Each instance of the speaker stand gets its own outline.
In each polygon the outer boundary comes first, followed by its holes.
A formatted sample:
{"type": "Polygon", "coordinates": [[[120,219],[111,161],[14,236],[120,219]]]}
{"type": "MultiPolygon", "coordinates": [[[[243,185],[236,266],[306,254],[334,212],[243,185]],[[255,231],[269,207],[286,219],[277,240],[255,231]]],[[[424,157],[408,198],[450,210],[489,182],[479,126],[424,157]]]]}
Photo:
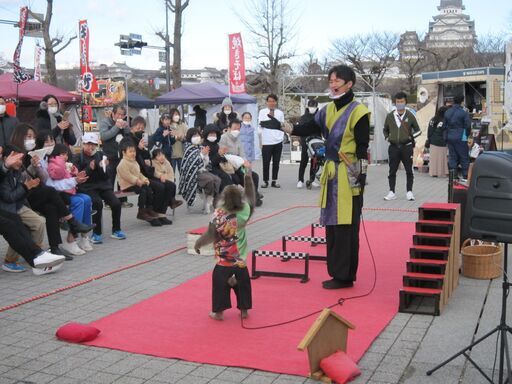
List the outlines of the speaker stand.
{"type": "Polygon", "coordinates": [[[494,384],[494,382],[472,358],[467,352],[471,352],[472,348],[479,344],[496,333],[499,333],[500,342],[499,355],[499,362],[498,383],[503,384],[507,383],[512,384],[512,376],[510,352],[507,336],[508,332],[512,334],[512,328],[506,324],[507,298],[509,289],[512,284],[508,281],[507,271],[508,263],[508,244],[504,244],[504,264],[502,286],[502,297],[501,316],[500,323],[494,329],[472,343],[432,369],[426,372],[428,376],[461,355],[465,356],[468,361],[481,373],[488,382],[494,384]],[[505,370],[506,363],[506,372],[505,370]]]}

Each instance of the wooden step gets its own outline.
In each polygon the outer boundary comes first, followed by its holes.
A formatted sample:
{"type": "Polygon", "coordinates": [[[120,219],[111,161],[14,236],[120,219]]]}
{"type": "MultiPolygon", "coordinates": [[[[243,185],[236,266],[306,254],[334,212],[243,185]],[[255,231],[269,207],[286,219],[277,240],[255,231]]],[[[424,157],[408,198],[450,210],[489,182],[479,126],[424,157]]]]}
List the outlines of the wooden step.
{"type": "Polygon", "coordinates": [[[420,273],[415,272],[406,272],[404,276],[405,277],[421,279],[430,280],[443,280],[445,276],[446,275],[440,274],[420,273]]]}
{"type": "Polygon", "coordinates": [[[415,234],[413,236],[413,243],[414,245],[425,246],[443,246],[445,247],[450,246],[451,241],[451,237],[428,236],[427,236],[415,234]]]}
{"type": "Polygon", "coordinates": [[[423,232],[416,232],[415,235],[418,236],[428,237],[439,238],[446,238],[451,239],[452,235],[453,234],[445,233],[441,233],[423,232]]]}
{"type": "Polygon", "coordinates": [[[453,227],[454,223],[453,222],[433,220],[420,220],[416,222],[416,231],[421,232],[442,233],[449,234],[453,233],[453,227]]]}
{"type": "Polygon", "coordinates": [[[421,245],[414,245],[412,248],[422,251],[439,252],[449,252],[450,248],[451,247],[445,246],[441,246],[421,245]]]}
{"type": "Polygon", "coordinates": [[[408,293],[418,294],[423,295],[439,295],[443,292],[442,291],[441,289],[428,288],[414,287],[403,286],[402,290],[408,293]]]}
{"type": "Polygon", "coordinates": [[[448,221],[452,221],[455,219],[456,209],[454,208],[444,208],[440,206],[429,205],[423,204],[419,209],[419,220],[431,220],[448,221]]]}
{"type": "Polygon", "coordinates": [[[420,265],[432,265],[445,266],[447,265],[447,261],[446,260],[428,259],[412,259],[406,262],[420,265]]]}
{"type": "Polygon", "coordinates": [[[399,292],[399,311],[405,313],[422,314],[438,316],[441,312],[443,303],[442,298],[442,289],[431,288],[411,287],[404,286],[399,292]]]}
{"type": "Polygon", "coordinates": [[[445,274],[426,273],[418,272],[407,272],[403,277],[403,283],[404,287],[430,288],[435,289],[442,289],[445,277],[445,274]]]}

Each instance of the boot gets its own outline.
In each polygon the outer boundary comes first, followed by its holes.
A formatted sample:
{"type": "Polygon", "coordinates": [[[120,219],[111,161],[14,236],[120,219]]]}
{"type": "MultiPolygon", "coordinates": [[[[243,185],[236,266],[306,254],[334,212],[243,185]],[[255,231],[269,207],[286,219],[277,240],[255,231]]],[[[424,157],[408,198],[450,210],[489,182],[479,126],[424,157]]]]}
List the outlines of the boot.
{"type": "Polygon", "coordinates": [[[67,222],[72,233],[86,233],[92,230],[95,226],[95,224],[88,225],[80,222],[73,217],[69,220],[67,222]]]}
{"type": "Polygon", "coordinates": [[[149,221],[156,219],[152,215],[148,213],[148,209],[146,208],[139,208],[138,211],[136,218],[140,220],[146,221],[151,222],[149,221]]]}
{"type": "Polygon", "coordinates": [[[154,219],[158,219],[162,217],[165,217],[165,214],[161,214],[154,211],[152,207],[148,207],[147,209],[147,213],[154,219]]]}
{"type": "Polygon", "coordinates": [[[177,200],[173,198],[170,203],[169,206],[172,209],[174,209],[182,205],[183,203],[183,201],[181,200],[177,200]]]}

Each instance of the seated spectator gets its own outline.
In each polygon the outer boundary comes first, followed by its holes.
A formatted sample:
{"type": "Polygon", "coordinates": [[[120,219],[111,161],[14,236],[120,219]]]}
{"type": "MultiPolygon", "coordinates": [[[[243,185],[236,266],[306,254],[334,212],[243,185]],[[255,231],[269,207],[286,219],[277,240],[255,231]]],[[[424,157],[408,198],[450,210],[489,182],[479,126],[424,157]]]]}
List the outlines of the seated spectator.
{"type": "Polygon", "coordinates": [[[149,185],[153,192],[153,210],[158,214],[161,225],[171,225],[173,221],[166,219],[166,214],[168,203],[171,199],[172,192],[170,185],[166,185],[154,177],[154,169],[151,163],[151,155],[147,148],[147,142],[144,136],[146,125],[145,119],[139,116],[132,120],[130,131],[127,137],[133,141],[136,147],[136,160],[139,165],[142,174],[148,179],[150,183],[149,185]]]}
{"type": "Polygon", "coordinates": [[[11,138],[12,144],[19,148],[25,148],[24,165],[26,169],[24,173],[25,178],[38,178],[44,183],[42,183],[28,191],[27,198],[31,208],[45,217],[46,221],[46,229],[51,252],[54,254],[62,254],[60,247],[66,254],[66,260],[73,260],[72,254],[76,255],[85,253],[75,244],[75,237],[80,233],[87,233],[92,229],[92,225],[86,225],[75,219],[67,207],[69,201],[64,201],[59,193],[52,187],[46,185],[48,177],[47,170],[47,164],[45,159],[41,159],[35,154],[30,155],[26,152],[47,147],[49,152],[54,147],[55,143],[50,131],[46,131],[38,134],[38,140],[34,140],[35,136],[35,130],[28,124],[20,123],[16,127],[11,138]],[[69,226],[70,232],[68,236],[67,242],[63,243],[59,229],[61,222],[69,226]]]}
{"type": "MultiPolygon", "coordinates": [[[[235,170],[231,177],[234,183],[238,185],[244,186],[245,169],[250,168],[250,162],[246,157],[243,145],[240,139],[241,125],[240,121],[236,120],[230,121],[230,122],[226,133],[222,134],[219,144],[220,149],[227,154],[233,155],[242,158],[245,162],[243,166],[235,170]]],[[[256,172],[251,172],[252,177],[256,193],[256,206],[262,206],[262,196],[258,191],[259,177],[256,172]]]]}
{"type": "Polygon", "coordinates": [[[210,171],[221,179],[220,193],[227,185],[231,185],[234,183],[230,175],[234,173],[234,169],[231,168],[227,160],[224,156],[226,152],[225,148],[220,149],[218,143],[221,137],[221,132],[215,124],[208,124],[203,131],[203,139],[204,137],[203,145],[209,147],[210,171]]]}
{"type": "Polygon", "coordinates": [[[76,141],[72,126],[67,119],[67,117],[62,115],[60,111],[61,107],[60,103],[56,97],[52,95],[47,95],[41,100],[40,107],[36,114],[37,120],[37,131],[42,132],[46,131],[52,133],[56,143],[64,144],[68,146],[75,145],[76,141]]]}
{"type": "MultiPolygon", "coordinates": [[[[29,230],[34,243],[41,248],[44,240],[45,220],[30,208],[26,199],[28,191],[40,184],[40,179],[27,179],[25,180],[21,171],[23,159],[23,151],[11,145],[7,145],[4,149],[4,155],[11,158],[16,157],[15,161],[10,162],[8,166],[4,164],[5,170],[1,178],[0,187],[0,209],[18,215],[23,223],[29,230]]],[[[2,269],[8,272],[24,272],[25,268],[17,263],[19,256],[10,246],[7,251],[2,269]]]]}
{"type": "Polygon", "coordinates": [[[0,96],[0,153],[5,146],[10,143],[10,139],[19,121],[16,117],[9,116],[6,111],[6,99],[2,96],[0,96]]]}
{"type": "MultiPolygon", "coordinates": [[[[65,198],[69,198],[70,204],[70,209],[74,216],[81,222],[87,225],[92,225],[92,200],[88,195],[81,193],[77,193],[77,185],[86,181],[88,177],[84,171],[79,172],[77,168],[70,162],[68,162],[69,155],[69,151],[66,145],[62,144],[56,144],[53,151],[49,156],[48,167],[48,172],[49,178],[48,183],[61,181],[58,183],[52,183],[53,187],[61,192],[61,196],[65,198]]],[[[78,247],[85,252],[93,250],[90,240],[86,233],[82,233],[77,243],[78,247]]]]}
{"type": "Polygon", "coordinates": [[[179,193],[186,201],[189,208],[193,206],[199,189],[201,189],[205,196],[204,207],[204,211],[207,215],[212,212],[214,199],[219,195],[221,179],[207,170],[210,163],[209,154],[210,150],[208,146],[201,146],[203,141],[200,132],[197,128],[191,128],[187,131],[185,149],[182,164],[182,171],[179,182],[179,193]]]}
{"type": "Polygon", "coordinates": [[[122,191],[135,192],[138,196],[138,208],[137,219],[147,221],[153,226],[160,226],[162,225],[159,219],[159,215],[153,211],[153,192],[151,188],[149,179],[142,174],[140,167],[136,159],[136,146],[130,138],[125,138],[121,140],[119,147],[122,154],[122,158],[117,168],[117,174],[120,186],[122,191]]]}
{"type": "Polygon", "coordinates": [[[85,182],[78,185],[78,192],[88,195],[92,201],[92,208],[97,212],[93,217],[93,222],[95,225],[91,238],[92,244],[100,244],[103,242],[102,233],[102,223],[103,201],[110,207],[112,216],[112,238],[120,240],[126,239],[126,235],[121,229],[121,203],[114,193],[108,170],[109,165],[107,156],[102,152],[98,150],[99,138],[97,134],[90,132],[86,132],[82,138],[82,151],[78,154],[74,156],[73,162],[79,171],[84,171],[88,178],[85,182]]]}
{"type": "Polygon", "coordinates": [[[152,164],[154,168],[154,177],[164,184],[169,191],[170,199],[168,204],[171,209],[175,209],[184,203],[180,200],[176,200],[176,186],[174,182],[174,171],[170,163],[166,158],[163,153],[160,149],[156,149],[152,151],[152,164]]]}
{"type": "Polygon", "coordinates": [[[217,126],[220,132],[224,132],[228,126],[230,121],[239,119],[238,113],[233,111],[233,105],[231,99],[227,96],[222,102],[221,111],[214,114],[213,119],[213,124],[217,126]]]}

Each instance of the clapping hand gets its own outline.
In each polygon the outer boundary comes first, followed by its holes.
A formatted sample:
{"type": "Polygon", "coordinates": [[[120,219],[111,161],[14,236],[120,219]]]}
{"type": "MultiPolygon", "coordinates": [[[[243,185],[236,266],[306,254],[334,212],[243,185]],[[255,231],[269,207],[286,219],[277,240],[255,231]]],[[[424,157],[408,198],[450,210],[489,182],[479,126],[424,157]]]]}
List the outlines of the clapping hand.
{"type": "Polygon", "coordinates": [[[4,163],[4,164],[6,168],[10,168],[17,162],[22,160],[25,154],[21,153],[12,152],[5,158],[4,163]]]}
{"type": "Polygon", "coordinates": [[[79,184],[84,183],[88,178],[85,171],[80,171],[75,177],[76,182],[79,184]]]}
{"type": "Polygon", "coordinates": [[[31,161],[31,165],[36,168],[38,168],[40,165],[40,159],[37,155],[33,155],[35,156],[32,156],[31,161]]]}
{"type": "Polygon", "coordinates": [[[27,190],[30,190],[36,187],[40,184],[40,179],[38,178],[34,178],[36,179],[29,179],[24,182],[25,187],[26,185],[27,190]]]}
{"type": "Polygon", "coordinates": [[[70,123],[67,121],[63,120],[56,125],[62,130],[68,129],[70,127],[70,123]]]}

